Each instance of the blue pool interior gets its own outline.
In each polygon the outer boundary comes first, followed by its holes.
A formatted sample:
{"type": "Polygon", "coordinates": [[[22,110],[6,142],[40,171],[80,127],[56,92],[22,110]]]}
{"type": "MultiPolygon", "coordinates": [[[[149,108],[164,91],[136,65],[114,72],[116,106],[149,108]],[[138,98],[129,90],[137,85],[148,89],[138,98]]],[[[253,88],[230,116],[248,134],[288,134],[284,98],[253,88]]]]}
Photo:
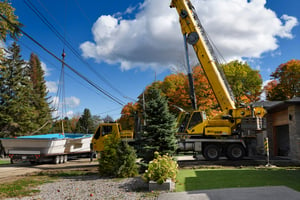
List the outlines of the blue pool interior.
{"type": "Polygon", "coordinates": [[[17,138],[24,139],[62,139],[66,138],[73,139],[89,137],[92,137],[92,134],[87,134],[71,133],[73,134],[69,133],[62,134],[60,133],[54,133],[52,134],[46,134],[36,135],[24,136],[20,136],[16,138],[19,139],[17,138]]]}

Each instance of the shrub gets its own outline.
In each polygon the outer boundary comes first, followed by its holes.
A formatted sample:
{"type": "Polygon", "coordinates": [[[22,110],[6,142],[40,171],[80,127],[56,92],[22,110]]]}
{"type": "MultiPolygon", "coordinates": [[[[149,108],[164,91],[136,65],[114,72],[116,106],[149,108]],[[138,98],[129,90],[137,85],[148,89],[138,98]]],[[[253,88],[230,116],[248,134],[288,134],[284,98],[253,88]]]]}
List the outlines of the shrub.
{"type": "Polygon", "coordinates": [[[134,148],[128,145],[127,143],[121,142],[118,149],[119,161],[117,176],[121,178],[130,177],[136,176],[138,173],[138,168],[136,162],[137,157],[135,152],[134,148]]]}
{"type": "Polygon", "coordinates": [[[123,178],[126,177],[132,177],[138,174],[138,169],[136,163],[136,155],[134,149],[126,143],[123,143],[120,139],[115,137],[113,133],[112,135],[111,135],[105,139],[104,148],[104,152],[103,150],[100,154],[99,163],[99,174],[102,176],[107,176],[123,178]]]}
{"type": "Polygon", "coordinates": [[[157,152],[155,152],[154,155],[155,159],[150,162],[148,166],[148,170],[144,173],[144,179],[148,182],[152,180],[160,184],[164,183],[169,178],[174,182],[176,181],[176,177],[178,172],[178,165],[176,161],[170,156],[167,154],[162,156],[157,152]]]}
{"type": "Polygon", "coordinates": [[[113,134],[106,138],[105,137],[104,149],[101,153],[100,151],[99,166],[99,174],[102,176],[116,176],[116,172],[118,171],[118,154],[117,149],[119,145],[120,141],[120,140],[113,136],[113,134]]]}

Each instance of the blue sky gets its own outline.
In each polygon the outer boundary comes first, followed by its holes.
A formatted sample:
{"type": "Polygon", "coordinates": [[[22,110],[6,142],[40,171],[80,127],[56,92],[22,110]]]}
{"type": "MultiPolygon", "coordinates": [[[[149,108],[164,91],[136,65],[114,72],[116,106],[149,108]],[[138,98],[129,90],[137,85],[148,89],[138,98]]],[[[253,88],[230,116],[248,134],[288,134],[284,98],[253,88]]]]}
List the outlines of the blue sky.
{"type": "MultiPolygon", "coordinates": [[[[88,79],[125,104],[134,100],[141,94],[145,87],[155,80],[163,80],[165,76],[184,69],[184,58],[183,43],[176,11],[169,8],[170,0],[126,0],[122,1],[68,0],[11,0],[12,4],[15,9],[20,21],[24,26],[23,30],[57,56],[61,57],[63,48],[66,53],[65,62],[88,79]],[[61,41],[41,20],[32,10],[36,8],[43,16],[68,43],[61,41]],[[73,52],[78,52],[77,57],[73,52]]],[[[299,24],[300,16],[300,0],[295,0],[226,0],[191,0],[203,25],[226,62],[235,59],[246,60],[253,69],[259,69],[265,82],[270,79],[270,74],[281,64],[293,59],[300,59],[300,28],[299,24]]],[[[65,95],[67,114],[70,118],[73,114],[81,114],[84,108],[89,108],[92,114],[104,117],[108,114],[115,119],[119,118],[122,106],[102,94],[73,72],[66,68],[65,73],[65,95]]],[[[60,74],[61,64],[23,35],[18,43],[21,47],[23,59],[28,60],[31,51],[38,55],[46,71],[46,79],[50,97],[55,98],[60,74]]],[[[192,64],[196,63],[193,53],[191,53],[192,64]]]]}

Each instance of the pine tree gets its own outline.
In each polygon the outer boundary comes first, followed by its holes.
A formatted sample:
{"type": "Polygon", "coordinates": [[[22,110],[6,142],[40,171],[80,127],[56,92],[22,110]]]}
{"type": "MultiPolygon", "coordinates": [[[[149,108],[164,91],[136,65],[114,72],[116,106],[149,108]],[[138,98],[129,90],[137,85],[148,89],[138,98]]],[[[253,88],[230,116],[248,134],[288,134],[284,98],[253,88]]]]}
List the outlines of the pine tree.
{"type": "Polygon", "coordinates": [[[32,123],[36,117],[35,113],[35,109],[32,105],[30,100],[33,92],[32,85],[29,77],[26,71],[27,70],[26,63],[23,59],[21,59],[19,46],[14,42],[11,47],[8,48],[7,54],[2,61],[1,64],[3,68],[0,72],[0,133],[0,137],[12,136],[16,136],[30,134],[33,130],[37,128],[36,124],[32,123]]]}
{"type": "Polygon", "coordinates": [[[41,66],[41,63],[37,55],[36,55],[32,53],[30,56],[29,65],[29,70],[28,70],[30,75],[33,87],[32,103],[35,108],[37,117],[35,121],[36,124],[40,127],[38,133],[37,131],[38,134],[43,133],[47,133],[49,130],[51,126],[51,118],[52,120],[50,106],[48,101],[49,99],[46,85],[44,77],[44,72],[41,66]]]}
{"type": "Polygon", "coordinates": [[[87,133],[92,133],[94,132],[94,128],[93,121],[91,113],[89,109],[85,108],[83,113],[81,117],[79,119],[76,125],[76,132],[87,133]]]}
{"type": "Polygon", "coordinates": [[[169,111],[166,99],[162,97],[160,91],[154,87],[151,87],[146,95],[145,116],[146,126],[145,126],[141,136],[141,150],[140,155],[146,163],[154,159],[154,152],[157,151],[161,154],[174,154],[177,148],[177,143],[175,133],[176,133],[175,126],[175,119],[173,115],[169,111]]]}

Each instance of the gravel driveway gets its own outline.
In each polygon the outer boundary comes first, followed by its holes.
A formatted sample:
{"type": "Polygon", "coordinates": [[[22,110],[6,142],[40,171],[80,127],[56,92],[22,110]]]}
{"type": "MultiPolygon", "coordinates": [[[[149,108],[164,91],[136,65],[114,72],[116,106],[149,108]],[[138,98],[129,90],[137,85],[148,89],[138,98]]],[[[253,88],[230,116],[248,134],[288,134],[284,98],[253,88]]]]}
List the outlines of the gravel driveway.
{"type": "Polygon", "coordinates": [[[19,198],[9,198],[9,200],[14,200],[19,199],[23,200],[36,199],[59,200],[63,199],[66,200],[68,199],[73,200],[87,200],[85,199],[93,200],[97,199],[98,200],[126,200],[143,199],[150,200],[157,199],[158,193],[154,193],[148,192],[148,185],[140,178],[113,179],[98,178],[100,176],[93,175],[91,176],[80,176],[70,177],[64,178],[52,183],[47,183],[40,186],[38,188],[41,192],[35,196],[19,198]]]}

